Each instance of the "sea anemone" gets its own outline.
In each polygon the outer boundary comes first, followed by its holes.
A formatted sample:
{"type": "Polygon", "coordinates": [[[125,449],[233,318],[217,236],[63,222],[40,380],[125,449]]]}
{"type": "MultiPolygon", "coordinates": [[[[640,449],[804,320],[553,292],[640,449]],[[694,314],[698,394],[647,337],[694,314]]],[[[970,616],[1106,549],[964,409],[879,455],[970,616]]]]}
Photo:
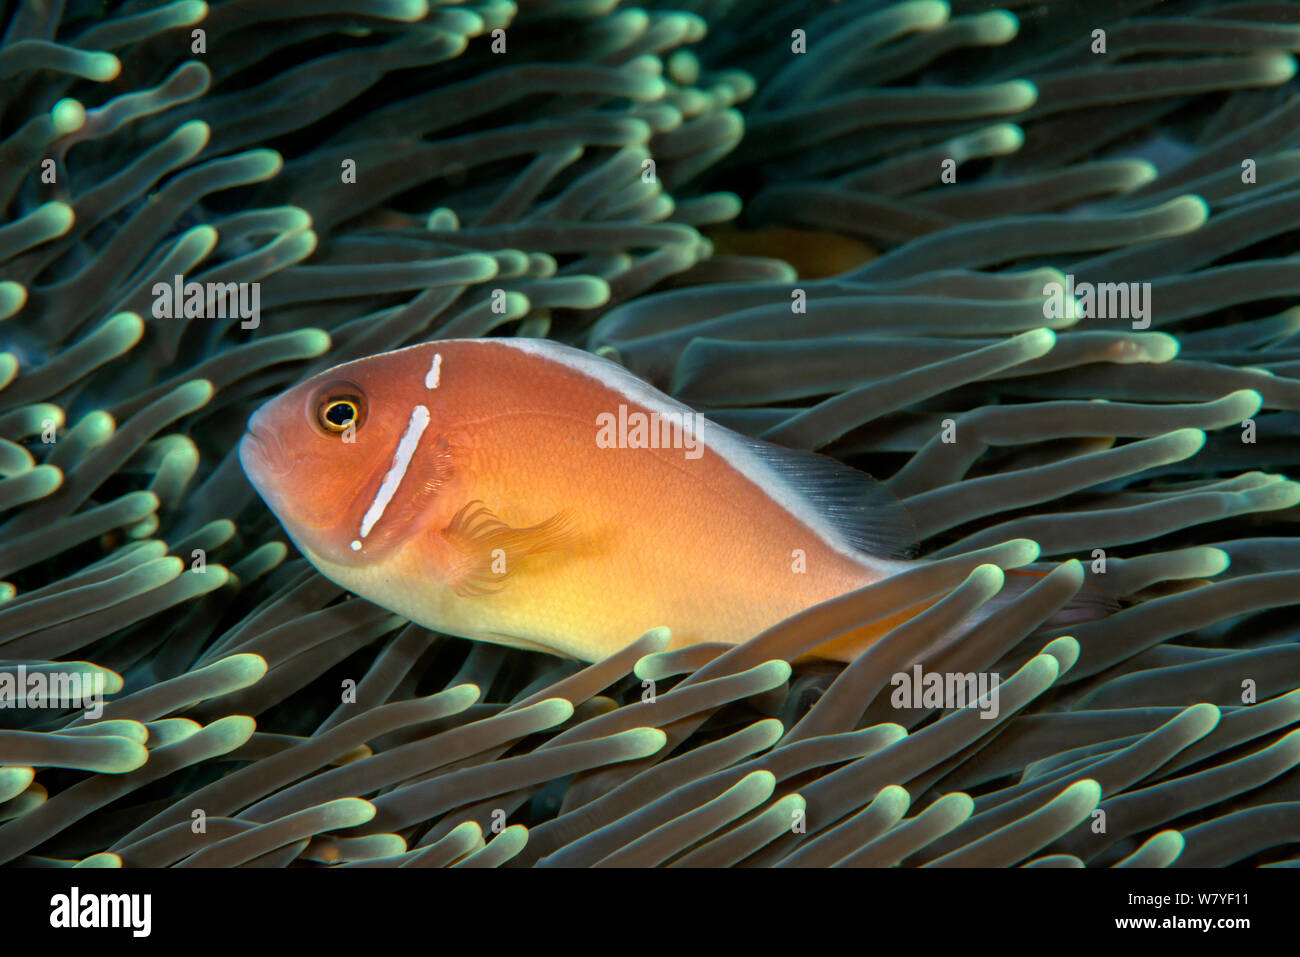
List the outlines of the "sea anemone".
{"type": "Polygon", "coordinates": [[[1296,423],[1300,421],[1299,277],[1291,257],[1300,229],[1300,105],[1294,80],[1300,12],[1283,4],[1129,1],[1108,6],[930,1],[742,4],[685,0],[663,9],[621,8],[617,0],[496,0],[432,6],[424,0],[178,2],[159,5],[19,2],[0,44],[0,730],[0,862],[31,866],[1191,866],[1300,864],[1300,659],[1292,608],[1300,592],[1296,423]],[[331,365],[431,338],[547,335],[607,356],[734,430],[847,461],[885,481],[915,516],[922,560],[913,569],[800,613],[739,646],[709,643],[666,652],[669,635],[652,620],[614,656],[588,664],[431,633],[338,588],[298,556],[242,474],[234,448],[250,412],[268,397],[331,365]],[[999,674],[995,709],[897,698],[898,677],[999,674]],[[845,668],[806,657],[828,639],[929,602],[845,668]],[[197,308],[170,315],[160,306],[176,276],[203,285],[197,308]],[[257,288],[260,308],[245,316],[211,290],[257,288]],[[103,710],[72,707],[80,688],[102,692],[103,710]],[[1014,580],[1023,586],[993,614],[977,614],[1014,580]],[[1080,601],[1102,611],[1060,624],[1080,601]]]}

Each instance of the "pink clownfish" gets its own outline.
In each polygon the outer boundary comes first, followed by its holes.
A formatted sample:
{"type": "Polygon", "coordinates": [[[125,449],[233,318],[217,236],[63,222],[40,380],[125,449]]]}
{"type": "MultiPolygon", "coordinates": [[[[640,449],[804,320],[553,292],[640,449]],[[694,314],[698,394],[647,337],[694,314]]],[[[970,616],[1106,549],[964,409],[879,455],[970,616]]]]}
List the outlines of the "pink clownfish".
{"type": "MultiPolygon", "coordinates": [[[[439,340],[339,365],[281,394],[254,413],[239,449],[243,469],[304,556],[325,576],[363,597],[439,632],[592,661],[614,653],[656,625],[671,628],[671,649],[702,642],[741,643],[802,610],[912,566],[900,557],[915,529],[896,498],[868,476],[825,456],[781,448],[711,423],[610,361],[546,339],[439,340]]],[[[886,628],[844,635],[815,651],[821,656],[849,662],[886,628]]]]}

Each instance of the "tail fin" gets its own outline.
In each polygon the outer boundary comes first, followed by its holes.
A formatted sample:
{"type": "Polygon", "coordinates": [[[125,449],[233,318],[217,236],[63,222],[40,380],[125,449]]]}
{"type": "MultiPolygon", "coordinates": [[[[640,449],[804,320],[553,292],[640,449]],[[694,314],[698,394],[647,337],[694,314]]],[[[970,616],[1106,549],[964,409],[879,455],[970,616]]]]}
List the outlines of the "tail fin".
{"type": "MultiPolygon", "coordinates": [[[[961,640],[974,627],[1018,599],[1056,568],[1056,564],[1039,562],[1017,569],[1005,570],[1002,589],[951,634],[927,649],[927,653],[933,653],[961,640]]],[[[842,635],[813,649],[810,656],[846,662],[850,662],[890,631],[933,606],[941,598],[935,598],[879,621],[842,635]]],[[[1104,618],[1120,609],[1119,601],[1098,587],[1086,581],[1077,593],[1039,627],[1044,630],[1065,629],[1080,623],[1104,618]]]]}
{"type": "MultiPolygon", "coordinates": [[[[1104,618],[1120,610],[1121,606],[1114,597],[1086,580],[1076,595],[1043,624],[1042,628],[1063,627],[1104,618]]],[[[1017,569],[1004,570],[1006,576],[1002,590],[988,604],[996,609],[1014,601],[1058,567],[1052,563],[1039,562],[1017,569]]]]}

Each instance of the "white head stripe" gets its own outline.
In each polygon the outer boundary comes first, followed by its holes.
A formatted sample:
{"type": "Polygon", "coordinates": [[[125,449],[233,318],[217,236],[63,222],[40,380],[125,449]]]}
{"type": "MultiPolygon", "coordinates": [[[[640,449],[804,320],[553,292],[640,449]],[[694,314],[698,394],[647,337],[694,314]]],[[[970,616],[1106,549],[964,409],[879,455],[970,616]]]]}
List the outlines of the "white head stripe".
{"type": "Polygon", "coordinates": [[[420,439],[430,420],[428,408],[418,404],[412,411],[407,429],[397,445],[392,463],[379,488],[371,505],[364,515],[360,528],[360,537],[365,538],[381,518],[387,506],[395,494],[405,474],[420,439]]]}
{"type": "Polygon", "coordinates": [[[440,367],[442,359],[441,354],[439,353],[434,356],[431,367],[425,377],[425,387],[431,390],[437,388],[440,380],[440,367]]]}

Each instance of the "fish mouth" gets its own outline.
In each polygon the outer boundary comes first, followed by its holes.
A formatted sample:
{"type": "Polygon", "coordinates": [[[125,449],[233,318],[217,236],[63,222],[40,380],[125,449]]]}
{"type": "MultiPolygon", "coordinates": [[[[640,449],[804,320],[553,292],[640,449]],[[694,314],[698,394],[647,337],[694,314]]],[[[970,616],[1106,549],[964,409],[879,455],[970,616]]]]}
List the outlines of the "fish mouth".
{"type": "Polygon", "coordinates": [[[239,443],[239,458],[245,471],[256,485],[260,476],[283,476],[291,470],[291,463],[275,433],[250,425],[239,443]]]}

